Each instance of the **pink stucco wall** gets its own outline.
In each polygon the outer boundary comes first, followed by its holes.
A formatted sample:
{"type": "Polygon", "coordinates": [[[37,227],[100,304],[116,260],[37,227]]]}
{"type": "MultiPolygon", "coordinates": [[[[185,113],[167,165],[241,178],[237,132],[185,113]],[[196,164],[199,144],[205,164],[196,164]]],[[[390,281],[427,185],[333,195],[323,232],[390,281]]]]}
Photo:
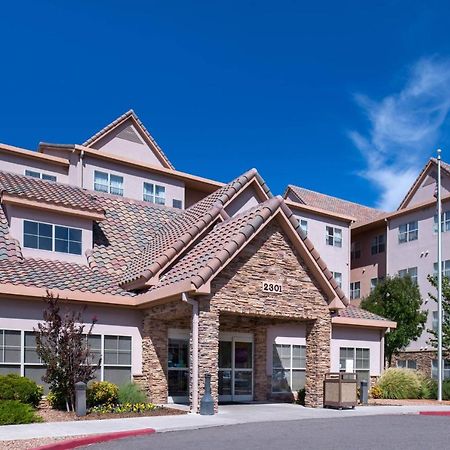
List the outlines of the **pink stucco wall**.
{"type": "MultiPolygon", "coordinates": [[[[436,181],[426,178],[422,184],[415,193],[408,203],[408,207],[428,201],[433,198],[436,186],[436,181]]],[[[444,173],[443,173],[441,178],[442,194],[444,196],[450,194],[450,177],[444,173]]],[[[428,170],[427,175],[432,175],[436,176],[437,169],[433,168],[432,171],[428,170]]]]}
{"type": "Polygon", "coordinates": [[[227,206],[226,211],[230,216],[234,216],[240,213],[256,206],[263,200],[259,198],[255,190],[250,186],[249,186],[234,200],[227,206]]]}

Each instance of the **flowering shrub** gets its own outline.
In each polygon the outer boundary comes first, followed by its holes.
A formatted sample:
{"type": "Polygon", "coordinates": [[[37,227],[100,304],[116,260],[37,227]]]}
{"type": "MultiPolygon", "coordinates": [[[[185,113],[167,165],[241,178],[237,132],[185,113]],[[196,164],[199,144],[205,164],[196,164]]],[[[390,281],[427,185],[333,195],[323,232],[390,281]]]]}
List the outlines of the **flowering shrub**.
{"type": "Polygon", "coordinates": [[[113,404],[117,403],[118,399],[118,394],[119,390],[118,386],[110,382],[106,381],[98,381],[96,382],[89,383],[87,391],[87,404],[92,407],[104,405],[109,404],[113,404]]]}
{"type": "Polygon", "coordinates": [[[374,385],[370,390],[370,397],[374,399],[378,399],[382,398],[383,394],[383,392],[381,388],[377,385],[374,385]]]}
{"type": "Polygon", "coordinates": [[[89,409],[89,413],[97,413],[101,414],[114,413],[141,413],[156,410],[162,407],[156,405],[152,403],[125,403],[123,404],[107,404],[103,405],[95,406],[89,409]]]}

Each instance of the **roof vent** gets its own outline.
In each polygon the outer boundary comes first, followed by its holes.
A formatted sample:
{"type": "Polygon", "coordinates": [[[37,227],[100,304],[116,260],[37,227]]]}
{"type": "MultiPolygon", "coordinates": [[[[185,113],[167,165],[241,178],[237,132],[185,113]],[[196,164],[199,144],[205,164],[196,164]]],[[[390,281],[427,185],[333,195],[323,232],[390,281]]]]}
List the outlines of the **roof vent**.
{"type": "Polygon", "coordinates": [[[142,141],[134,129],[130,124],[129,126],[125,128],[117,134],[117,137],[125,140],[143,145],[142,141]]]}

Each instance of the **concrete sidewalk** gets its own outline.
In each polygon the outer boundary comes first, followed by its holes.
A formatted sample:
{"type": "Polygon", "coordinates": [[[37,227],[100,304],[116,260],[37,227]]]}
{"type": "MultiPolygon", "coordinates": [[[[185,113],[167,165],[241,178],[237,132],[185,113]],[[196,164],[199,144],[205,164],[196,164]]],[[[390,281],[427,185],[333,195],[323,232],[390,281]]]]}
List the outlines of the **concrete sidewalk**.
{"type": "Polygon", "coordinates": [[[292,404],[240,404],[220,406],[219,413],[214,416],[202,416],[194,414],[181,415],[98,420],[42,423],[21,425],[0,426],[0,441],[9,440],[18,440],[49,437],[76,436],[83,435],[109,433],[113,432],[152,428],[158,432],[171,431],[260,422],[289,421],[323,418],[339,418],[355,416],[386,415],[416,414],[422,411],[445,411],[450,412],[450,406],[421,405],[401,406],[364,406],[358,407],[353,410],[312,409],[292,404]]]}

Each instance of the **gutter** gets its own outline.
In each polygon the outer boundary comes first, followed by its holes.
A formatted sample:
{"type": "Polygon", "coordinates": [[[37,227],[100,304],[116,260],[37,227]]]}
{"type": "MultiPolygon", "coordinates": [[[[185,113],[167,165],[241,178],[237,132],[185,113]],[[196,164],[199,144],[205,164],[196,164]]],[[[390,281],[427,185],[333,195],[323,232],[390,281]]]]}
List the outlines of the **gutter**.
{"type": "Polygon", "coordinates": [[[199,375],[199,365],[198,361],[199,345],[199,304],[198,300],[193,299],[188,296],[184,291],[182,294],[182,301],[192,305],[192,410],[194,413],[198,413],[199,399],[198,389],[199,375]]]}

